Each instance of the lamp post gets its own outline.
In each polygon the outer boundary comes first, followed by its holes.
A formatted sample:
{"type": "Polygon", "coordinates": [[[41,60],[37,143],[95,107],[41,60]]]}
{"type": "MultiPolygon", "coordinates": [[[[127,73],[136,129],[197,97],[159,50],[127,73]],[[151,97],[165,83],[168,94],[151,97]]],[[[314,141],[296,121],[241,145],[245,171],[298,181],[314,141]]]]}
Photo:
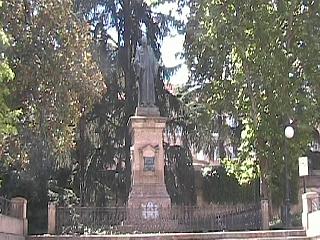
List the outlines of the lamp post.
{"type": "Polygon", "coordinates": [[[116,171],[115,175],[115,179],[116,183],[115,181],[116,187],[116,208],[118,205],[118,195],[119,181],[119,175],[118,171],[116,171]]]}
{"type": "MultiPolygon", "coordinates": [[[[289,226],[290,205],[289,186],[288,164],[288,157],[287,144],[287,140],[285,140],[285,225],[287,229],[289,226]]],[[[291,126],[289,125],[285,127],[285,135],[286,139],[292,139],[294,135],[294,128],[291,126]]]]}

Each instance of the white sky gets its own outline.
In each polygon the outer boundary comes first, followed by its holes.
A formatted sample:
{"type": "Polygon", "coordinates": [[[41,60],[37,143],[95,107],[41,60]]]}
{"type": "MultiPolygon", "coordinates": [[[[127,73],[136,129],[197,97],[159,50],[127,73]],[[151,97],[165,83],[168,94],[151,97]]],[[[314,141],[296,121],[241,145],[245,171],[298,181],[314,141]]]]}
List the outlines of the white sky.
{"type": "MultiPolygon", "coordinates": [[[[179,85],[187,83],[188,78],[188,70],[184,60],[179,57],[176,58],[175,55],[183,51],[184,35],[179,35],[173,30],[170,36],[165,37],[162,43],[161,50],[162,58],[163,62],[166,67],[172,67],[177,65],[182,64],[175,74],[171,77],[170,82],[175,85],[179,85]]],[[[187,20],[187,16],[189,12],[187,8],[183,9],[182,15],[178,15],[177,10],[177,3],[167,3],[154,10],[167,14],[171,11],[173,16],[186,22],[187,20]]]]}
{"type": "Polygon", "coordinates": [[[161,55],[163,62],[166,67],[173,67],[179,64],[182,64],[175,74],[171,77],[170,82],[171,83],[175,85],[177,84],[180,85],[185,83],[188,79],[188,72],[187,67],[184,62],[184,59],[176,58],[175,55],[177,53],[182,52],[183,48],[184,36],[182,35],[176,35],[178,36],[164,38],[161,48],[161,51],[162,55],[161,55]]]}

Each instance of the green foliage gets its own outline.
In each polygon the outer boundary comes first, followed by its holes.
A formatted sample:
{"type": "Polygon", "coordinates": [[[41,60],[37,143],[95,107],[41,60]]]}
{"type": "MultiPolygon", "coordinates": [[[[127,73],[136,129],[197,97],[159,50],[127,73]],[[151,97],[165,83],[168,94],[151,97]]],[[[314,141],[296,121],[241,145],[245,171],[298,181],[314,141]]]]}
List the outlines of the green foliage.
{"type": "MultiPolygon", "coordinates": [[[[60,177],[55,173],[56,167],[67,166],[71,167],[74,161],[73,157],[78,131],[77,127],[81,118],[90,111],[93,103],[100,99],[105,90],[105,86],[102,75],[93,59],[91,51],[92,41],[88,24],[77,17],[73,11],[74,6],[72,0],[63,0],[58,3],[52,0],[20,1],[13,1],[9,0],[4,2],[1,18],[6,33],[10,38],[11,47],[7,48],[5,53],[8,57],[8,62],[15,73],[15,81],[10,83],[10,89],[13,95],[12,99],[13,105],[22,109],[18,129],[18,137],[10,139],[10,144],[2,158],[11,160],[4,168],[9,170],[3,182],[2,193],[11,197],[14,193],[27,197],[29,206],[30,232],[37,233],[46,231],[46,226],[47,202],[49,197],[54,197],[57,192],[61,193],[60,201],[69,202],[69,197],[63,199],[63,195],[72,195],[70,183],[51,188],[48,195],[48,180],[52,179],[51,183],[60,177]]],[[[72,173],[69,181],[72,182],[72,173]]]]}
{"type": "MultiPolygon", "coordinates": [[[[77,176],[84,185],[86,189],[94,195],[99,191],[94,191],[96,182],[104,182],[95,173],[102,169],[109,171],[112,166],[116,166],[116,171],[123,177],[118,189],[111,187],[110,182],[106,183],[111,189],[114,195],[109,198],[114,198],[118,190],[122,201],[126,201],[130,187],[131,172],[130,151],[131,140],[127,130],[127,124],[130,117],[134,114],[137,103],[137,88],[136,79],[132,64],[139,38],[145,33],[158,58],[160,58],[160,41],[169,31],[171,27],[182,29],[181,23],[170,16],[155,12],[150,6],[155,6],[162,3],[162,1],[154,1],[150,2],[142,1],[95,1],[75,0],[77,14],[90,23],[94,40],[93,52],[102,73],[107,77],[105,81],[108,89],[101,102],[97,103],[92,111],[87,116],[85,130],[82,140],[82,144],[78,144],[77,158],[84,160],[79,167],[77,176]]],[[[176,119],[180,117],[182,105],[176,98],[164,89],[163,79],[169,77],[173,70],[161,68],[156,84],[156,89],[158,98],[156,104],[160,109],[161,115],[170,117],[168,128],[172,126],[173,132],[176,126],[184,123],[176,119]]],[[[89,198],[83,197],[83,203],[89,202],[89,198]]],[[[91,195],[86,192],[80,195],[91,195]]],[[[117,181],[110,179],[111,183],[117,181]]]]}
{"type": "Polygon", "coordinates": [[[167,162],[165,168],[166,182],[167,188],[173,204],[184,205],[194,205],[196,202],[195,188],[195,184],[194,171],[192,163],[192,157],[190,151],[186,148],[179,146],[166,146],[165,149],[167,162]]]}
{"type": "MultiPolygon", "coordinates": [[[[263,197],[267,198],[271,194],[267,187],[271,187],[273,198],[278,198],[284,190],[279,188],[279,176],[284,176],[284,128],[291,118],[296,130],[295,138],[287,142],[289,162],[290,181],[296,182],[297,174],[297,159],[307,150],[307,145],[311,140],[312,129],[319,120],[319,55],[314,53],[320,51],[319,38],[319,2],[293,1],[244,1],[235,0],[229,1],[202,1],[193,1],[185,44],[186,56],[191,74],[191,81],[197,85],[204,86],[201,96],[201,103],[210,112],[212,118],[219,112],[230,115],[243,125],[239,157],[242,166],[246,163],[259,165],[262,182],[262,189],[263,197]],[[280,171],[280,175],[274,174],[276,170],[280,171]]],[[[245,178],[250,177],[256,174],[249,174],[245,178]]],[[[242,173],[236,176],[242,179],[242,173]]]]}
{"type": "Polygon", "coordinates": [[[72,182],[71,180],[72,176],[72,172],[70,169],[66,168],[61,168],[57,170],[56,170],[54,174],[56,176],[52,176],[52,179],[48,181],[48,200],[58,205],[59,206],[71,206],[75,205],[79,203],[79,199],[76,195],[72,188],[72,182]]]}
{"type": "MultiPolygon", "coordinates": [[[[9,101],[12,94],[10,87],[14,79],[14,74],[9,66],[8,61],[5,54],[5,50],[9,47],[9,39],[3,30],[2,20],[0,23],[0,156],[8,153],[8,141],[10,137],[17,134],[16,124],[21,113],[21,110],[13,110],[9,105],[9,101]]],[[[1,160],[0,173],[0,187],[5,180],[7,172],[6,172],[12,159],[4,158],[1,160]]],[[[0,1],[0,12],[4,11],[3,10],[2,5],[2,1],[0,1]]]]}
{"type": "Polygon", "coordinates": [[[236,177],[240,185],[247,184],[248,184],[253,181],[251,180],[254,179],[258,179],[259,175],[259,170],[257,165],[255,161],[249,158],[242,161],[225,159],[223,162],[223,165],[228,173],[229,174],[236,177]]]}
{"type": "Polygon", "coordinates": [[[90,48],[91,41],[88,26],[74,15],[72,0],[63,0],[59,5],[54,1],[5,1],[3,17],[6,26],[6,31],[11,35],[13,48],[9,49],[8,53],[10,57],[12,66],[16,74],[15,93],[17,97],[16,104],[22,106],[24,114],[21,126],[48,146],[41,146],[47,149],[55,162],[62,164],[70,163],[70,149],[74,148],[75,134],[75,127],[78,123],[80,116],[89,110],[93,102],[98,99],[104,88],[101,74],[94,62],[91,55],[90,48]]]}
{"type": "MultiPolygon", "coordinates": [[[[11,93],[9,86],[10,82],[14,79],[14,74],[8,64],[7,58],[6,58],[4,53],[5,49],[9,46],[9,40],[7,36],[4,32],[2,26],[2,21],[0,24],[0,147],[3,152],[3,145],[6,138],[12,134],[16,134],[17,132],[15,125],[21,112],[18,110],[12,110],[8,105],[8,98],[11,93]]],[[[0,1],[0,11],[3,11],[2,6],[2,1],[0,1]]]]}
{"type": "MultiPolygon", "coordinates": [[[[141,25],[143,22],[146,27],[148,37],[154,48],[158,50],[157,35],[159,31],[156,24],[152,20],[151,12],[147,4],[143,1],[91,1],[75,0],[75,10],[79,16],[89,22],[92,30],[92,36],[95,43],[92,49],[93,54],[103,75],[107,76],[104,80],[109,90],[103,95],[103,101],[96,103],[92,111],[88,115],[82,127],[82,133],[77,143],[77,160],[78,158],[77,174],[80,198],[81,204],[89,204],[94,197],[102,188],[106,191],[115,180],[109,179],[108,184],[95,172],[103,170],[107,171],[112,167],[116,165],[116,169],[124,177],[125,185],[122,184],[120,191],[125,199],[128,194],[131,170],[130,165],[130,153],[129,149],[131,141],[126,130],[129,117],[133,115],[137,104],[137,91],[134,72],[132,64],[138,40],[142,36],[141,25]],[[125,163],[126,169],[121,167],[125,163]],[[99,184],[99,191],[97,188],[97,181],[99,184]]],[[[117,194],[118,189],[113,188],[114,194],[117,194]]],[[[112,197],[108,192],[108,197],[113,198],[112,197]]],[[[105,204],[105,201],[99,204],[105,204]]]]}
{"type": "Polygon", "coordinates": [[[202,172],[203,178],[203,189],[206,189],[203,193],[205,200],[211,203],[218,203],[222,204],[229,203],[250,203],[259,201],[259,181],[255,181],[251,183],[240,185],[235,175],[227,172],[225,168],[221,166],[217,167],[208,167],[204,168],[202,172]]]}

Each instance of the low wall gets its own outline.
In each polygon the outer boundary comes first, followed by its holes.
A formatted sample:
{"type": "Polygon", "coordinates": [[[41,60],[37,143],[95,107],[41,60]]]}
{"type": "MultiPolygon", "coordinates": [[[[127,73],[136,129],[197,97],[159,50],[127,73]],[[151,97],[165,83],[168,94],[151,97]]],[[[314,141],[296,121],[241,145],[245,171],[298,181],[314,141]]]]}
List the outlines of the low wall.
{"type": "Polygon", "coordinates": [[[9,216],[1,215],[0,213],[0,233],[14,234],[19,235],[24,235],[25,230],[24,227],[24,220],[22,219],[14,218],[9,216]]]}
{"type": "Polygon", "coordinates": [[[3,240],[25,240],[25,237],[24,236],[12,234],[0,233],[0,239],[3,240]]]}
{"type": "Polygon", "coordinates": [[[19,197],[8,200],[2,197],[0,198],[1,206],[0,210],[2,214],[0,214],[0,240],[25,240],[25,236],[27,235],[27,231],[28,225],[26,217],[26,211],[27,201],[23,198],[19,198],[19,197]]]}
{"type": "Polygon", "coordinates": [[[320,195],[316,192],[307,192],[302,195],[303,210],[302,215],[302,224],[303,226],[306,231],[308,237],[316,237],[316,239],[320,239],[320,229],[319,225],[320,221],[320,195]]]}
{"type": "Polygon", "coordinates": [[[25,220],[3,215],[0,214],[0,239],[3,240],[25,240],[24,234],[26,225],[25,220]]]}
{"type": "Polygon", "coordinates": [[[311,237],[319,236],[320,238],[320,226],[319,228],[320,220],[320,211],[314,211],[316,212],[309,213],[308,216],[308,224],[307,235],[311,237]]]}

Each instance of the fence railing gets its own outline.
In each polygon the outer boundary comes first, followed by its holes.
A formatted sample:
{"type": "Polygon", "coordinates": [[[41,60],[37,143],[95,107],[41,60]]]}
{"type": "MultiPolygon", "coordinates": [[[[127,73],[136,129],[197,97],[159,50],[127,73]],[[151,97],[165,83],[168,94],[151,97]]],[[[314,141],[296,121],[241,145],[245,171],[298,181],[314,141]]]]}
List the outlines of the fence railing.
{"type": "Polygon", "coordinates": [[[162,208],[155,206],[146,206],[143,208],[137,208],[131,209],[124,207],[57,207],[56,218],[56,233],[60,234],[81,233],[99,233],[110,234],[134,232],[202,232],[232,230],[254,230],[261,229],[261,205],[249,205],[247,206],[222,207],[216,208],[209,207],[205,208],[195,207],[176,206],[169,208],[162,208]]]}
{"type": "Polygon", "coordinates": [[[320,196],[318,195],[314,197],[308,199],[309,203],[308,204],[309,207],[308,212],[312,212],[320,210],[320,196]]]}
{"type": "Polygon", "coordinates": [[[10,200],[6,199],[7,198],[0,197],[0,214],[16,218],[23,218],[24,207],[24,203],[20,201],[14,199],[10,200]]]}
{"type": "Polygon", "coordinates": [[[10,211],[11,201],[7,199],[0,197],[0,214],[8,216],[10,216],[10,211]]]}

